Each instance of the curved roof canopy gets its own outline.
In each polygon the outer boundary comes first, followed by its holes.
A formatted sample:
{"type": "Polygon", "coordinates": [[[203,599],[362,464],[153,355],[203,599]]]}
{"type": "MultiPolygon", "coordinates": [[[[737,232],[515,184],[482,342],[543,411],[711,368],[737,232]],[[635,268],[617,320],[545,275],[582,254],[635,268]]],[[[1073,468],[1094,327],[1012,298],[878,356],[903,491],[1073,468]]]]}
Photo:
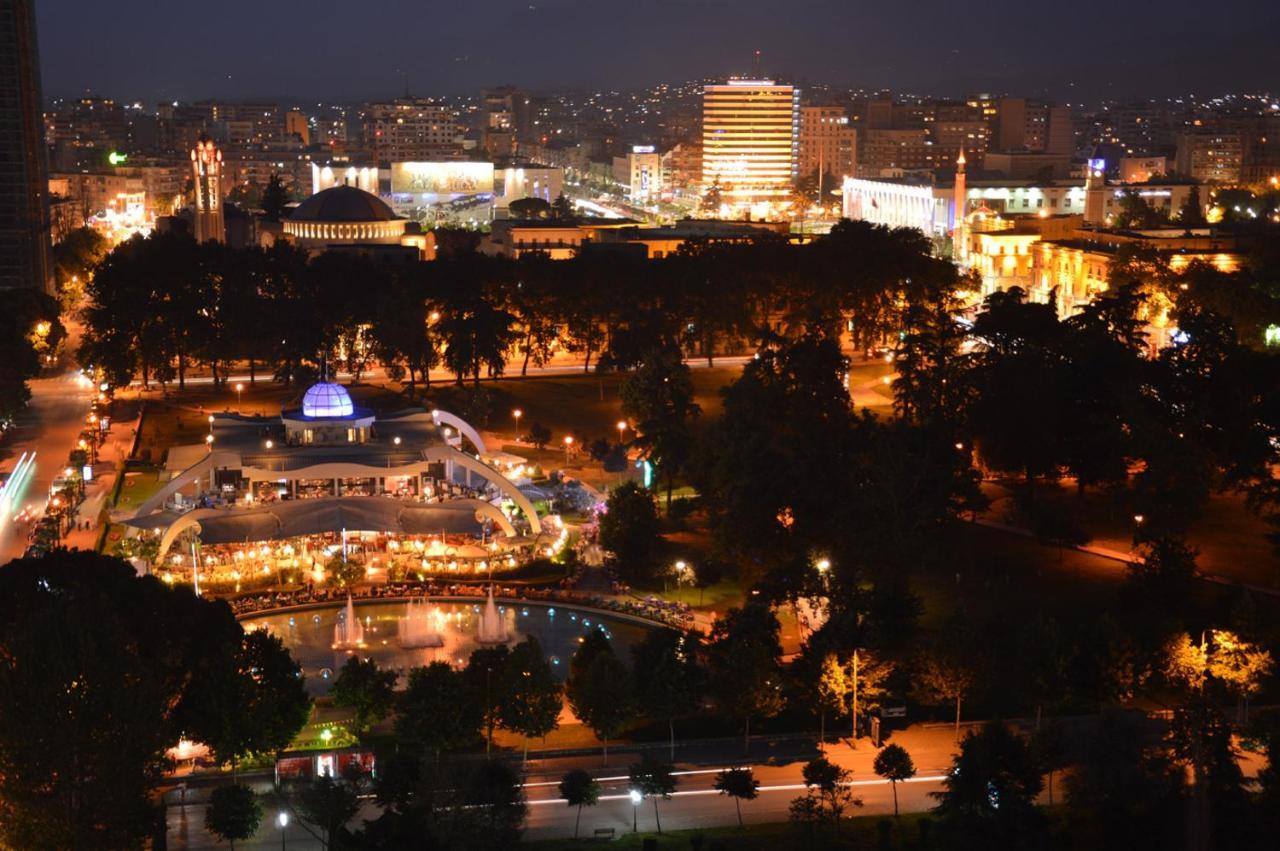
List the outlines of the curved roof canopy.
{"type": "Polygon", "coordinates": [[[359,223],[389,221],[398,219],[388,205],[375,195],[355,187],[342,185],[332,187],[309,197],[298,205],[289,217],[290,221],[333,223],[359,223]]]}

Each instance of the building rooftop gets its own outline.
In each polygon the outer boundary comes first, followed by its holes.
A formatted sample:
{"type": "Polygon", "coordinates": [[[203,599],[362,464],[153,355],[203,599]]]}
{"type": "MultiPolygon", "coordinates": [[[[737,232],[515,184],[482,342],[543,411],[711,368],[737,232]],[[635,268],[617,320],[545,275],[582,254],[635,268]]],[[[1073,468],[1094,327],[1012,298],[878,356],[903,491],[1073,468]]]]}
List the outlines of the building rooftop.
{"type": "Polygon", "coordinates": [[[341,185],[326,189],[306,199],[295,208],[289,217],[291,221],[334,223],[391,221],[398,218],[389,206],[378,197],[356,187],[341,185]]]}

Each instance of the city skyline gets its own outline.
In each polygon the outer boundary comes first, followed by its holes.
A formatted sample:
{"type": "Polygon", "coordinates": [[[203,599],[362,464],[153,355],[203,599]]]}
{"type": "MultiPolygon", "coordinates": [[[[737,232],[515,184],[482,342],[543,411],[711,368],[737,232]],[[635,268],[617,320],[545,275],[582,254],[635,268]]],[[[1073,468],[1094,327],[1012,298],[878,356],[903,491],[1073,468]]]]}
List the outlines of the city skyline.
{"type": "Polygon", "coordinates": [[[264,6],[233,0],[212,15],[188,6],[160,18],[135,0],[114,4],[36,0],[46,96],[67,97],[90,92],[146,101],[293,96],[343,102],[398,93],[449,94],[510,82],[529,88],[634,88],[659,82],[758,73],[800,85],[820,83],[954,96],[976,91],[1012,91],[1072,102],[1280,89],[1280,71],[1256,59],[1267,54],[1269,34],[1280,27],[1280,8],[1255,0],[1224,0],[1209,19],[1187,0],[1171,3],[1154,20],[1146,9],[1110,9],[1108,20],[1081,24],[1073,38],[1064,38],[1060,12],[1052,8],[996,0],[973,10],[934,0],[900,8],[808,0],[787,6],[797,14],[780,28],[778,7],[758,0],[660,0],[640,7],[608,2],[608,13],[584,0],[498,1],[480,22],[469,7],[426,9],[400,0],[386,0],[358,19],[334,0],[264,6]],[[618,39],[617,32],[646,32],[653,37],[618,39]],[[1189,20],[1196,20],[1196,41],[1185,38],[1189,20]],[[122,52],[143,61],[119,62],[122,52]],[[175,49],[186,61],[173,63],[175,49]]]}

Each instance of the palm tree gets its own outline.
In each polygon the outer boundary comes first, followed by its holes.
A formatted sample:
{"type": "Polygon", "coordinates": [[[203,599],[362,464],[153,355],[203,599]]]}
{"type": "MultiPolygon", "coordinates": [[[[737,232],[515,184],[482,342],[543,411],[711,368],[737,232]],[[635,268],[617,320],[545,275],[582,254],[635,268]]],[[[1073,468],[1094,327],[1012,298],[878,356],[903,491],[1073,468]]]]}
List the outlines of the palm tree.
{"type": "Polygon", "coordinates": [[[578,838],[582,806],[595,806],[598,802],[601,789],[600,784],[587,771],[580,769],[573,769],[564,775],[559,785],[560,794],[569,806],[577,808],[574,839],[578,838]]]}
{"type": "Polygon", "coordinates": [[[751,768],[735,768],[723,770],[715,776],[714,787],[720,794],[734,798],[740,829],[743,825],[740,804],[741,800],[753,800],[758,797],[759,782],[755,779],[751,768]]]}

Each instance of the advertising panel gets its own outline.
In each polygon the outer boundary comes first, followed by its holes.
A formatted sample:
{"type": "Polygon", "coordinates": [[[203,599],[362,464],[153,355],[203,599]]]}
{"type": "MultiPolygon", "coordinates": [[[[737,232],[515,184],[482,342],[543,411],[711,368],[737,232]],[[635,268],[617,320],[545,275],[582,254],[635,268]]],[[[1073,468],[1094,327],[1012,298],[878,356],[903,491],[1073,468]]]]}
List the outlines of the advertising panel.
{"type": "Polygon", "coordinates": [[[494,169],[492,163],[482,162],[393,162],[391,166],[391,193],[398,194],[453,196],[460,195],[491,194],[494,190],[494,169]]]}

